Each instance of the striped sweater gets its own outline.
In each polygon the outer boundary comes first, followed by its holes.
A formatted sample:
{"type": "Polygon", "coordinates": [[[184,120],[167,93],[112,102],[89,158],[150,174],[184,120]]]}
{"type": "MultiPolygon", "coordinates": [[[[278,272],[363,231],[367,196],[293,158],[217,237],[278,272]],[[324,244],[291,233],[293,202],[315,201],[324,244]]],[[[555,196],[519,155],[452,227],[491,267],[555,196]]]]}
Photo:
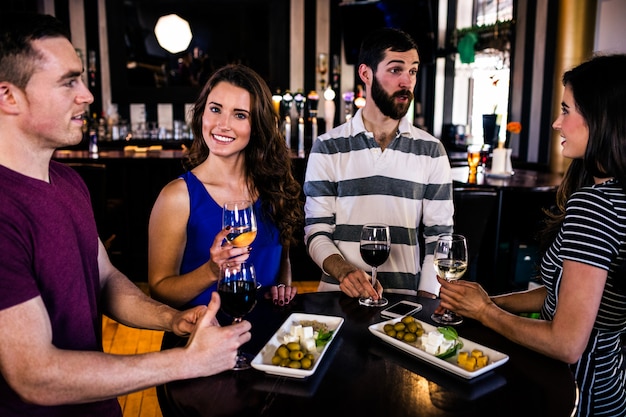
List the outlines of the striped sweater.
{"type": "MultiPolygon", "coordinates": [[[[420,289],[437,294],[439,289],[432,260],[432,255],[437,235],[453,230],[453,191],[450,165],[444,148],[440,141],[424,131],[413,126],[405,116],[400,122],[397,135],[383,152],[371,133],[366,131],[360,109],[351,120],[319,137],[314,143],[308,160],[304,185],[305,202],[305,240],[310,256],[321,267],[328,255],[339,254],[356,266],[367,271],[371,269],[360,258],[359,244],[361,227],[366,223],[381,222],[390,225],[392,246],[388,260],[378,268],[378,278],[385,290],[414,294],[420,289]],[[421,260],[418,235],[422,223],[426,257],[421,260]]],[[[323,273],[322,281],[339,284],[334,278],[323,273]]]]}

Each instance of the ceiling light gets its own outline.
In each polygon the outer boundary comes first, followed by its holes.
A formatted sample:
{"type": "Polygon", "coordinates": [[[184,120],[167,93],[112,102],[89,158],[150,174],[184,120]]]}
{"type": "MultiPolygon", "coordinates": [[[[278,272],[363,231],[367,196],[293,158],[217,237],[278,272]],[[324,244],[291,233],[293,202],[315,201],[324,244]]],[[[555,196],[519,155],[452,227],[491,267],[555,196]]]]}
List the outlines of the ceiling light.
{"type": "Polygon", "coordinates": [[[186,50],[191,42],[192,38],[192,33],[188,22],[175,14],[170,14],[159,18],[155,26],[154,31],[158,42],[160,46],[169,52],[175,54],[186,50]]]}

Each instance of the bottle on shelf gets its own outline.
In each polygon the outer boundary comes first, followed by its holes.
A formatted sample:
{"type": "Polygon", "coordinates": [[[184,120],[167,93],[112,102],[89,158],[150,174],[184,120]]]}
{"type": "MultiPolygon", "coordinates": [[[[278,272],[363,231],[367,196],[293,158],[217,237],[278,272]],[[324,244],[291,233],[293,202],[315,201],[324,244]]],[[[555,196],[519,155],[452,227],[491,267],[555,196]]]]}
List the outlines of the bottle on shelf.
{"type": "Polygon", "coordinates": [[[93,116],[90,122],[88,132],[88,137],[89,141],[88,146],[89,153],[93,155],[98,155],[98,139],[99,127],[97,115],[96,113],[93,113],[93,116]]]}

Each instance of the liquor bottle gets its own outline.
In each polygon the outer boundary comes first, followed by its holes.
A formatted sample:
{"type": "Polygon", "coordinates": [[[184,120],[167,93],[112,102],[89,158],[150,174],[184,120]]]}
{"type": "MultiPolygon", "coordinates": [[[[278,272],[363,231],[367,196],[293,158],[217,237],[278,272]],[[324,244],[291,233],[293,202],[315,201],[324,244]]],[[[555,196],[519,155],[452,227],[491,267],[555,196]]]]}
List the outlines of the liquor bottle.
{"type": "Polygon", "coordinates": [[[89,126],[88,135],[89,142],[88,145],[89,153],[93,155],[98,155],[98,138],[99,128],[97,115],[95,112],[89,126]]]}

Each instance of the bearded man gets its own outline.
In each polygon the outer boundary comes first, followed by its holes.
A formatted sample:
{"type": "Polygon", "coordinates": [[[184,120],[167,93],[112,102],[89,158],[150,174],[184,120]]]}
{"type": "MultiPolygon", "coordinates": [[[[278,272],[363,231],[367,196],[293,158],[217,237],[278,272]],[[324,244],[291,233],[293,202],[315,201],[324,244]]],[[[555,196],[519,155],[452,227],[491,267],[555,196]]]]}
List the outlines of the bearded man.
{"type": "Polygon", "coordinates": [[[393,28],[379,28],[363,40],[359,56],[358,75],[365,85],[366,104],[347,122],[322,135],[314,142],[307,165],[304,187],[305,197],[305,241],[309,255],[323,271],[318,291],[342,291],[351,297],[382,298],[382,290],[434,298],[440,292],[432,259],[438,234],[453,231],[453,188],[449,160],[441,141],[413,125],[407,116],[413,97],[419,66],[418,46],[407,33],[393,28]],[[373,286],[368,266],[360,257],[360,235],[363,224],[382,223],[390,226],[392,246],[388,260],[378,268],[378,279],[373,286]],[[423,254],[420,250],[420,237],[425,242],[423,254]]]}

